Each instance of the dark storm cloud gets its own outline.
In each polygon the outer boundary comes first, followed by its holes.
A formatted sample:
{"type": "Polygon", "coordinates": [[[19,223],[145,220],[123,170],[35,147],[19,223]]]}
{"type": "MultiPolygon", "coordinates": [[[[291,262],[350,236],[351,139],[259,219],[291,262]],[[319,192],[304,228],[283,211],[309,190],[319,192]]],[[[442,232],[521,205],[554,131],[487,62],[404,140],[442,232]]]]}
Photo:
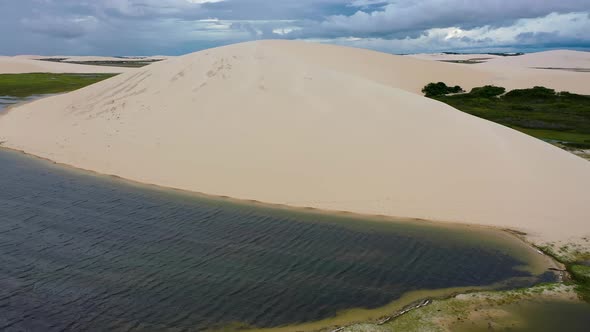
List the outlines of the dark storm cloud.
{"type": "Polygon", "coordinates": [[[434,51],[461,44],[466,47],[483,47],[501,44],[536,43],[553,45],[590,47],[586,33],[579,32],[588,27],[590,6],[587,0],[540,1],[536,0],[425,0],[421,1],[399,0],[0,0],[0,30],[1,54],[35,53],[106,54],[176,54],[239,41],[268,38],[309,39],[395,51],[394,47],[434,51]],[[446,35],[445,28],[459,28],[463,30],[460,36],[446,35]],[[486,36],[469,35],[470,31],[485,31],[486,36]]]}

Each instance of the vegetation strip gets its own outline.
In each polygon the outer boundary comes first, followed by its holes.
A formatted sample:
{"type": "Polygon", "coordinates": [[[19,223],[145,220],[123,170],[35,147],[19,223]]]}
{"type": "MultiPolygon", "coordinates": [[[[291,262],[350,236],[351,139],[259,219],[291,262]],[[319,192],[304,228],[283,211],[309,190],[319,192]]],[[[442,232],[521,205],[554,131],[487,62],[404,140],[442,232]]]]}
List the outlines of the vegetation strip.
{"type": "Polygon", "coordinates": [[[537,86],[529,89],[518,89],[507,92],[504,87],[491,86],[477,87],[466,93],[462,93],[463,89],[458,86],[451,87],[442,82],[428,84],[423,90],[426,96],[440,101],[469,114],[510,127],[529,135],[549,142],[569,150],[590,149],[590,96],[580,95],[567,92],[556,92],[555,90],[537,86]]]}
{"type": "Polygon", "coordinates": [[[34,95],[63,93],[79,89],[111,77],[118,74],[73,74],[51,73],[29,73],[25,74],[0,74],[0,96],[9,96],[22,98],[34,95]]]}
{"type": "Polygon", "coordinates": [[[100,66],[107,66],[122,67],[137,68],[146,66],[155,62],[163,61],[159,59],[155,59],[135,60],[131,59],[125,60],[126,59],[116,60],[112,60],[90,61],[67,61],[68,58],[44,58],[38,60],[45,61],[63,63],[100,66]]]}

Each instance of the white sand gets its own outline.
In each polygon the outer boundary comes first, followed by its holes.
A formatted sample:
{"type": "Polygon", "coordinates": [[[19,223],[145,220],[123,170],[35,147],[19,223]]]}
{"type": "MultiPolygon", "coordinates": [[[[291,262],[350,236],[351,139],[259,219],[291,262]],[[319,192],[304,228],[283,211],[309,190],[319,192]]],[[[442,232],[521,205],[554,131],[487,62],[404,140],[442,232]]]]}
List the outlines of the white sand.
{"type": "Polygon", "coordinates": [[[161,60],[165,60],[171,58],[171,56],[149,56],[145,57],[141,56],[133,57],[134,56],[124,57],[119,57],[97,56],[64,56],[65,59],[64,62],[77,62],[100,61],[137,61],[142,62],[140,61],[161,60]]]}
{"type": "Polygon", "coordinates": [[[567,50],[556,50],[554,51],[550,51],[526,54],[525,55],[508,57],[498,57],[488,61],[487,66],[506,66],[536,68],[583,68],[590,69],[590,52],[575,51],[567,50]]]}
{"type": "Polygon", "coordinates": [[[555,50],[551,51],[538,52],[515,56],[503,56],[487,54],[457,54],[431,53],[409,54],[408,57],[424,60],[437,61],[455,61],[476,60],[485,63],[489,66],[505,66],[529,68],[590,68],[590,52],[567,50],[555,50]]]}
{"type": "Polygon", "coordinates": [[[407,55],[407,56],[423,60],[440,61],[457,61],[474,60],[484,62],[490,61],[489,60],[501,57],[497,55],[483,54],[456,54],[434,53],[420,53],[418,54],[411,54],[407,55]]]}
{"type": "MultiPolygon", "coordinates": [[[[208,50],[161,62],[107,80],[68,94],[52,97],[18,107],[0,118],[0,140],[5,146],[71,165],[143,182],[212,194],[297,206],[508,227],[529,232],[534,241],[577,241],[590,234],[590,163],[567,152],[505,127],[476,118],[414,93],[428,82],[441,80],[471,86],[494,82],[498,77],[470,66],[427,61],[357,49],[290,41],[265,41],[240,44],[208,50]]],[[[575,84],[588,91],[590,75],[577,75],[575,84]]],[[[539,82],[520,79],[517,84],[529,87],[539,82]]],[[[557,71],[544,71],[548,82],[557,71]]]]}
{"type": "MultiPolygon", "coordinates": [[[[590,70],[590,52],[563,50],[557,50],[506,57],[489,55],[490,59],[478,64],[451,64],[460,67],[468,67],[474,70],[481,71],[493,77],[489,83],[505,87],[509,90],[519,88],[527,88],[533,85],[539,85],[555,89],[559,91],[566,91],[583,94],[590,94],[590,73],[550,69],[538,69],[542,68],[579,69],[590,70]]],[[[454,55],[436,53],[434,54],[424,54],[408,55],[407,57],[417,58],[423,60],[437,61],[444,60],[466,60],[485,56],[484,54],[454,55]]],[[[453,77],[449,76],[446,83],[459,84],[454,82],[453,77]]],[[[472,87],[468,84],[463,85],[468,90],[472,87]]]]}
{"type": "Polygon", "coordinates": [[[31,73],[120,73],[133,71],[135,68],[131,68],[104,66],[96,66],[80,64],[72,64],[47,61],[34,60],[19,56],[13,57],[0,56],[0,74],[31,73]]]}
{"type": "Polygon", "coordinates": [[[61,59],[65,62],[78,62],[101,61],[135,61],[158,60],[164,60],[175,57],[173,56],[163,56],[159,55],[153,56],[128,56],[122,57],[100,56],[82,56],[60,55],[45,56],[41,55],[18,55],[14,58],[35,60],[44,59],[61,59]]]}

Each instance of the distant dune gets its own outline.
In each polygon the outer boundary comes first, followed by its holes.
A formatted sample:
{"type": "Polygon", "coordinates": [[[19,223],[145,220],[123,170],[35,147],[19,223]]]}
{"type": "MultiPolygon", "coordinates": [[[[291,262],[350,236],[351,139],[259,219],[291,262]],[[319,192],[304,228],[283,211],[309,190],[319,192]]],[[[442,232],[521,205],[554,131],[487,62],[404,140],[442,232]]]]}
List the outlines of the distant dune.
{"type": "Polygon", "coordinates": [[[152,64],[68,94],[52,97],[18,107],[0,118],[0,139],[6,146],[63,163],[139,181],[206,193],[296,206],[509,227],[531,233],[531,239],[538,241],[577,241],[590,234],[590,163],[567,152],[505,127],[465,114],[446,105],[419,95],[420,88],[430,81],[443,81],[468,87],[501,82],[506,87],[528,87],[539,84],[559,88],[562,84],[590,93],[590,76],[585,74],[544,70],[527,81],[522,73],[499,73],[474,67],[480,65],[458,65],[391,55],[365,50],[291,41],[260,41],[215,48],[152,64]]]}
{"type": "Polygon", "coordinates": [[[76,64],[62,63],[47,61],[42,61],[29,58],[35,56],[20,56],[12,57],[0,56],[0,74],[33,73],[120,73],[132,71],[134,68],[128,68],[105,66],[97,66],[81,64],[76,64]]]}
{"type": "Polygon", "coordinates": [[[502,57],[498,55],[484,54],[485,53],[479,54],[474,53],[472,54],[458,54],[436,53],[421,53],[417,54],[410,54],[406,56],[424,60],[439,61],[464,61],[471,60],[484,61],[488,61],[495,58],[502,57]]]}
{"type": "Polygon", "coordinates": [[[78,62],[101,61],[135,61],[158,60],[163,60],[173,58],[173,56],[127,56],[123,57],[101,56],[82,56],[60,55],[45,56],[41,55],[19,55],[14,58],[30,59],[34,60],[45,59],[63,59],[64,62],[78,62]]]}
{"type": "Polygon", "coordinates": [[[457,54],[435,53],[423,53],[406,55],[410,57],[423,60],[440,61],[462,61],[473,60],[492,65],[499,65],[520,67],[527,68],[590,68],[590,52],[566,50],[555,50],[532,53],[514,56],[503,56],[492,54],[457,54]]]}
{"type": "Polygon", "coordinates": [[[505,57],[499,57],[489,61],[487,65],[498,65],[534,68],[585,68],[590,69],[590,52],[575,51],[567,50],[555,50],[535,53],[531,53],[519,56],[505,57]]]}
{"type": "MultiPolygon", "coordinates": [[[[481,63],[473,64],[450,64],[461,67],[468,67],[474,70],[481,71],[493,76],[488,83],[505,87],[511,89],[529,87],[536,85],[544,86],[561,91],[567,91],[582,94],[590,94],[590,75],[590,52],[563,50],[557,50],[526,54],[518,56],[503,56],[480,54],[416,54],[406,56],[417,59],[435,61],[459,61],[474,60],[481,63]]],[[[452,76],[445,77],[448,83],[461,82],[452,76]]],[[[472,87],[468,84],[464,84],[466,89],[472,87]]]]}

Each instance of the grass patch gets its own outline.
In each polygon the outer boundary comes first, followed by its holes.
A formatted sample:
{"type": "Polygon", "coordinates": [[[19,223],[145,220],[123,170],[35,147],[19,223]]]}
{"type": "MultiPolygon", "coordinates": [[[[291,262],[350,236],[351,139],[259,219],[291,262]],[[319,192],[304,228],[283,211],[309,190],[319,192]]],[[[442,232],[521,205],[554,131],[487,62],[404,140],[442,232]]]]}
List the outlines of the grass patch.
{"type": "Polygon", "coordinates": [[[115,76],[117,74],[65,74],[43,73],[31,73],[29,74],[0,74],[0,96],[26,97],[39,94],[50,94],[68,92],[90,85],[108,78],[115,76]]]}
{"type": "Polygon", "coordinates": [[[580,245],[563,245],[557,249],[555,245],[551,244],[537,248],[564,265],[571,278],[571,282],[575,285],[575,289],[581,299],[590,304],[590,266],[582,262],[588,262],[590,258],[590,253],[579,249],[580,245]]]}
{"type": "Polygon", "coordinates": [[[463,331],[475,329],[475,327],[485,325],[489,322],[494,322],[494,327],[511,326],[518,321],[509,320],[509,324],[502,324],[507,317],[502,313],[508,313],[508,310],[512,310],[515,304],[525,306],[540,301],[547,301],[558,300],[570,296],[573,287],[561,284],[551,283],[520,289],[501,291],[478,292],[466,294],[440,300],[435,300],[429,305],[409,312],[382,325],[367,323],[358,324],[344,328],[345,332],[357,332],[365,331],[380,332],[403,331],[452,331],[459,330],[463,331]]]}
{"type": "Polygon", "coordinates": [[[566,266],[576,284],[576,290],[582,299],[590,304],[590,266],[573,264],[566,266]]]}
{"type": "Polygon", "coordinates": [[[464,112],[507,126],[539,139],[561,143],[567,147],[583,149],[590,149],[590,96],[579,95],[566,92],[558,92],[542,87],[536,87],[529,89],[519,89],[503,94],[504,88],[489,86],[475,88],[469,93],[450,95],[427,95],[427,96],[445,103],[464,112]]]}

